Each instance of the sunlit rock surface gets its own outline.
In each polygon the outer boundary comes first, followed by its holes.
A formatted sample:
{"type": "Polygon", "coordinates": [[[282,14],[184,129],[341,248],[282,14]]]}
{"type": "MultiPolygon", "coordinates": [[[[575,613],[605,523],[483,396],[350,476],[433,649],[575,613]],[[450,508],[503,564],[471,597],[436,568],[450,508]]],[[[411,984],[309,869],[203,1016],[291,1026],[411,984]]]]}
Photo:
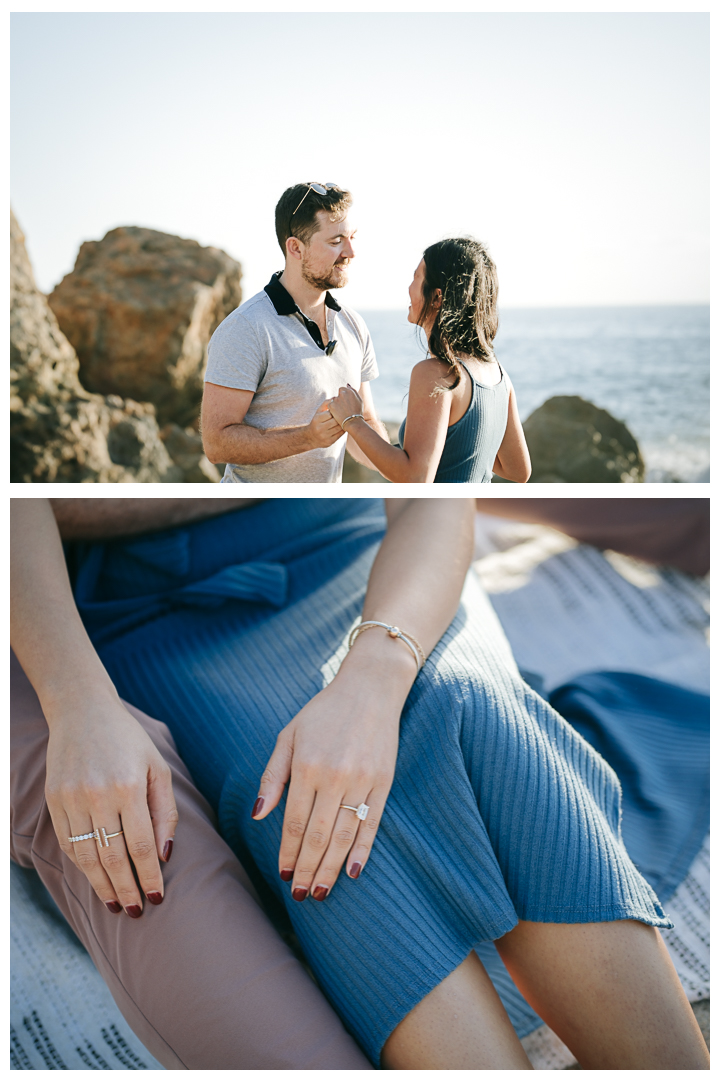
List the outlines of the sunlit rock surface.
{"type": "Polygon", "coordinates": [[[151,229],[132,226],[113,229],[102,240],[82,243],[73,271],[65,277],[47,298],[62,330],[78,354],[82,384],[90,390],[105,394],[112,393],[154,403],[160,423],[197,426],[208,340],[219,323],[241,303],[241,265],[221,250],[151,229]]]}
{"type": "Polygon", "coordinates": [[[11,211],[11,293],[10,316],[11,359],[11,482],[182,482],[184,472],[174,465],[161,440],[153,406],[122,398],[89,393],[79,382],[77,354],[60,329],[44,295],[36,287],[21,229],[11,211]]]}

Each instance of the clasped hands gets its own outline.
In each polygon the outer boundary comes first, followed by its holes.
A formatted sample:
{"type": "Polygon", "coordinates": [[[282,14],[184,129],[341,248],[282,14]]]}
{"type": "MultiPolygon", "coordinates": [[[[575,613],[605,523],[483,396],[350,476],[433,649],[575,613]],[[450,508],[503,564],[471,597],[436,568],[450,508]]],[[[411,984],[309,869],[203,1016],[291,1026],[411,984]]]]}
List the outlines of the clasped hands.
{"type": "Polygon", "coordinates": [[[348,384],[339,389],[337,395],[323,402],[311,420],[309,427],[310,438],[314,447],[326,447],[331,445],[346,433],[341,426],[342,422],[350,416],[364,412],[362,399],[358,393],[348,384]]]}

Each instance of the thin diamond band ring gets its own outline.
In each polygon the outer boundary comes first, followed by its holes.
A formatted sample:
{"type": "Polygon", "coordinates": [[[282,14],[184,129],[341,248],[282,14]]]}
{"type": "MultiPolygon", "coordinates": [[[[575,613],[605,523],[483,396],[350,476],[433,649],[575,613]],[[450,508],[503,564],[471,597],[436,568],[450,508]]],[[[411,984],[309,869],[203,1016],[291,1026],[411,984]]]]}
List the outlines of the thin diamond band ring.
{"type": "Polygon", "coordinates": [[[74,843],[90,839],[95,839],[100,846],[109,847],[109,839],[123,834],[123,830],[108,834],[104,828],[96,829],[92,832],[68,838],[69,842],[74,843]]]}

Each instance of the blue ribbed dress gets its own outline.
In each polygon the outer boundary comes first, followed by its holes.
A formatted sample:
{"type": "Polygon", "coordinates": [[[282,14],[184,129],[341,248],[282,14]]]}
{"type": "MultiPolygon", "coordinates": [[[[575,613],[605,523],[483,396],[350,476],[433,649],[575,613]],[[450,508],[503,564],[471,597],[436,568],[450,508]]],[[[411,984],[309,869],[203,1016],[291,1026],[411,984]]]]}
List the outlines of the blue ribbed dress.
{"type": "MultiPolygon", "coordinates": [[[[493,466],[507,427],[509,400],[509,383],[501,367],[501,381],[489,386],[477,381],[465,365],[460,362],[471,380],[471,400],[465,413],[456,423],[448,427],[444,447],[433,483],[490,483],[493,475],[493,466]]],[[[401,424],[398,435],[399,446],[403,447],[406,422],[405,418],[401,424]]]]}
{"type": "Polygon", "coordinates": [[[326,902],[294,903],[276,868],[284,803],[261,823],[249,818],[258,783],[279,731],[336,673],[352,623],[359,617],[370,567],[386,526],[382,502],[369,499],[275,499],[219,518],[133,540],[73,546],[68,554],[78,605],[95,645],[123,697],[168,724],[197,785],[217,808],[222,833],[241,856],[248,851],[287,911],[314,973],[342,1020],[377,1065],[383,1044],[402,1018],[479,944],[501,937],[520,920],[574,922],[634,919],[656,926],[671,926],[651,888],[634,867],[619,836],[620,791],[616,776],[599,756],[520,676],[496,616],[473,575],[469,576],[458,613],[415,682],[402,716],[396,776],[369,862],[357,882],[342,874],[326,902]]]}

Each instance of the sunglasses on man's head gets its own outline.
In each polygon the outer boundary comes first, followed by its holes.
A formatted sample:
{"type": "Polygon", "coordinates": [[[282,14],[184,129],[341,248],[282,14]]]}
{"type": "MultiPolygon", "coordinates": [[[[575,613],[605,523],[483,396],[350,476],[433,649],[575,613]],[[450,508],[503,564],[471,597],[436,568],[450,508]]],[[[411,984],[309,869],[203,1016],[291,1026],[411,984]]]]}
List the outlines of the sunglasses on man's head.
{"type": "Polygon", "coordinates": [[[340,186],[333,182],[327,182],[324,184],[317,182],[312,182],[308,184],[307,189],[300,202],[291,215],[291,219],[297,212],[310,191],[312,190],[321,195],[326,195],[330,189],[340,190],[340,186]]]}

